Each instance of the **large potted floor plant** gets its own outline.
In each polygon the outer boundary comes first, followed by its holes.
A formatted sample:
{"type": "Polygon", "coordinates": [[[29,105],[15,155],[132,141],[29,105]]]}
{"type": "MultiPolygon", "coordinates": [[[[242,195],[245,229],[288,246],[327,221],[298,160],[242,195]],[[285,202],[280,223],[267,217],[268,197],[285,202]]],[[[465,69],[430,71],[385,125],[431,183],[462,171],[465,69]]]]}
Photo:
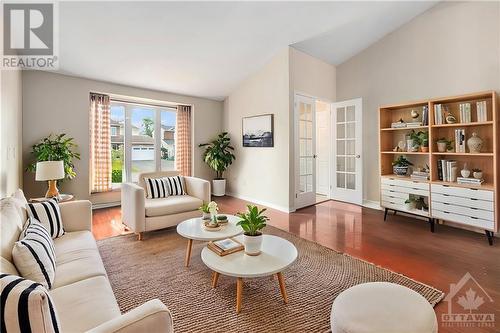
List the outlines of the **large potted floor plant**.
{"type": "Polygon", "coordinates": [[[262,214],[266,211],[266,208],[259,210],[257,206],[251,205],[247,205],[247,212],[243,213],[237,213],[237,215],[241,220],[236,224],[241,226],[244,231],[244,240],[245,254],[253,256],[259,255],[261,251],[262,241],[263,236],[261,230],[266,226],[266,222],[270,219],[262,214]]]}
{"type": "Polygon", "coordinates": [[[199,147],[206,147],[203,156],[204,161],[216,172],[216,177],[213,181],[212,191],[212,195],[217,196],[225,196],[226,180],[223,176],[223,174],[232,163],[235,158],[234,154],[231,152],[235,149],[230,145],[230,139],[227,132],[220,133],[217,138],[210,143],[200,144],[199,147]]]}

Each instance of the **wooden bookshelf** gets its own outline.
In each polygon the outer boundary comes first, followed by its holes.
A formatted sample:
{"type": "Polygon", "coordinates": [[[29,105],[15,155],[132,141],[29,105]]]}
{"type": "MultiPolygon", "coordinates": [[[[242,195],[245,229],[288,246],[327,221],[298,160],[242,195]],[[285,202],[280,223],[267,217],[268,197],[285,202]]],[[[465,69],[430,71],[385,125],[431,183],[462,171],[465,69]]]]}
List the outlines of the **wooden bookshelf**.
{"type": "MultiPolygon", "coordinates": [[[[425,201],[429,204],[429,219],[443,219],[443,214],[436,209],[434,215],[432,208],[433,201],[440,197],[439,191],[450,193],[452,201],[454,195],[465,195],[469,189],[473,200],[475,195],[481,196],[481,200],[485,200],[485,209],[489,209],[491,203],[493,214],[491,220],[485,220],[483,228],[481,223],[474,221],[470,222],[467,218],[462,219],[454,212],[466,211],[468,207],[457,207],[455,211],[450,213],[450,221],[484,229],[491,244],[493,233],[498,231],[498,222],[500,218],[498,206],[499,180],[500,167],[498,158],[500,146],[499,132],[500,120],[498,114],[498,100],[495,91],[488,91],[457,96],[434,98],[428,100],[382,106],[379,109],[379,141],[381,188],[388,186],[389,182],[406,186],[404,181],[416,183],[428,183],[428,196],[425,201]],[[484,183],[480,185],[472,184],[459,184],[455,182],[446,182],[439,179],[438,170],[438,160],[452,160],[457,162],[457,176],[461,177],[460,172],[466,162],[468,169],[478,168],[482,170],[484,183]],[[416,167],[428,165],[430,170],[430,177],[428,181],[414,180],[408,176],[400,177],[393,174],[392,163],[399,155],[405,155],[416,167]],[[406,138],[412,130],[416,132],[422,131],[429,133],[429,145],[428,152],[417,152],[393,151],[400,141],[406,142],[406,138]],[[461,103],[470,103],[471,123],[451,123],[435,124],[435,105],[440,104],[442,108],[454,115],[456,119],[460,122],[460,107],[461,103]],[[466,152],[449,151],[445,152],[438,152],[436,143],[438,139],[455,140],[455,129],[465,129],[466,152]],[[421,126],[396,128],[391,128],[391,124],[397,122],[401,119],[406,123],[414,121],[410,114],[413,109],[420,114],[420,121],[424,107],[428,107],[428,123],[421,126]],[[483,141],[481,153],[470,153],[466,142],[471,136],[474,131],[483,141]],[[477,102],[486,102],[486,121],[478,122],[477,102]]],[[[381,191],[381,206],[390,206],[389,210],[395,210],[394,201],[387,205],[388,196],[381,191]]],[[[436,200],[436,207],[443,206],[436,200]]],[[[408,211],[405,207],[401,207],[401,211],[408,211]]],[[[423,215],[418,212],[412,212],[416,215],[423,215]]]]}

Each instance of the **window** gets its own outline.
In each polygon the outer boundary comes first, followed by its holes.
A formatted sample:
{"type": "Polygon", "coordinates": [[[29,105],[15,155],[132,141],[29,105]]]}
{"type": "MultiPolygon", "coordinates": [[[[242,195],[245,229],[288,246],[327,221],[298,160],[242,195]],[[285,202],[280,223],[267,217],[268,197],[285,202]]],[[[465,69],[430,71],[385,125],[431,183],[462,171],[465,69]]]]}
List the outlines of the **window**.
{"type": "Polygon", "coordinates": [[[111,99],[111,122],[112,182],[114,187],[125,181],[137,182],[139,174],[145,172],[175,170],[175,139],[176,117],[176,108],[130,103],[111,99]]]}

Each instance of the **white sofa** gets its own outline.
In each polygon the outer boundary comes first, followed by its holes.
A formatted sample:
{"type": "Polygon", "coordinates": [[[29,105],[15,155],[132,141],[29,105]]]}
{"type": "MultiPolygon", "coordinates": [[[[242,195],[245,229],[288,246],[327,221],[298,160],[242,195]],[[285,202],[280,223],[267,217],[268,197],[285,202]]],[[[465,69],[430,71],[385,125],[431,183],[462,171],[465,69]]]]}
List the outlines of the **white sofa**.
{"type": "MultiPolygon", "coordinates": [[[[92,222],[91,202],[83,200],[60,204],[62,218],[65,234],[61,237],[54,239],[56,254],[56,273],[53,287],[49,292],[52,298],[60,323],[61,333],[72,332],[91,332],[95,333],[114,332],[126,333],[137,332],[173,332],[172,316],[166,306],[159,299],[151,300],[125,314],[121,314],[110,284],[95,241],[91,232],[92,222]]],[[[4,198],[0,202],[1,256],[0,269],[2,273],[20,275],[13,264],[12,251],[14,244],[18,239],[23,225],[27,218],[25,207],[26,200],[21,191],[17,191],[15,197],[4,198]]]]}
{"type": "Polygon", "coordinates": [[[151,178],[170,177],[179,175],[178,171],[166,171],[160,172],[143,173],[139,175],[139,180],[138,184],[132,183],[123,183],[121,189],[121,198],[122,222],[128,226],[138,235],[138,239],[142,240],[144,232],[156,230],[174,226],[187,219],[200,216],[199,207],[204,203],[209,202],[211,197],[210,188],[210,182],[199,178],[191,177],[184,177],[185,184],[187,195],[175,196],[170,196],[166,198],[161,198],[151,199],[146,197],[146,186],[143,178],[151,178]]]}

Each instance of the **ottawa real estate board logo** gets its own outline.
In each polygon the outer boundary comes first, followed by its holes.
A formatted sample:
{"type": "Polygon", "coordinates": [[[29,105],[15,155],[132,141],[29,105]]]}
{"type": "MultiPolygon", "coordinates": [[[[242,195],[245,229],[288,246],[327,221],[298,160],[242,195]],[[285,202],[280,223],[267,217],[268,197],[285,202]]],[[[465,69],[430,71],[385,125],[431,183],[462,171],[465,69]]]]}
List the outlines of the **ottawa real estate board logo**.
{"type": "Polygon", "coordinates": [[[490,303],[489,309],[491,309],[491,304],[493,300],[472,275],[468,272],[455,284],[450,284],[450,290],[443,301],[448,302],[448,307],[447,312],[441,315],[441,322],[442,326],[447,327],[484,328],[484,327],[491,328],[495,327],[495,314],[487,311],[485,311],[488,303],[490,303]]]}
{"type": "Polygon", "coordinates": [[[3,24],[1,69],[36,69],[53,70],[58,69],[58,31],[57,2],[38,2],[34,3],[18,2],[2,2],[2,18],[3,24]]]}

